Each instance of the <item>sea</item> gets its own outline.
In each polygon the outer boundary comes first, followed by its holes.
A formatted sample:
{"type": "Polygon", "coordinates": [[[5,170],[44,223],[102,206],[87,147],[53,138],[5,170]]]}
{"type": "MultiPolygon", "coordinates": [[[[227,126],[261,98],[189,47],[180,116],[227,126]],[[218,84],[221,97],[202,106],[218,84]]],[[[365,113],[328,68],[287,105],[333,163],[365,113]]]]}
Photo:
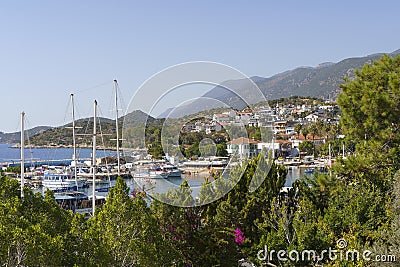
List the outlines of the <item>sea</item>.
{"type": "MultiPolygon", "coordinates": [[[[44,161],[59,160],[68,160],[70,164],[73,154],[73,148],[25,148],[24,153],[25,158],[26,162],[44,161]]],[[[11,147],[15,144],[0,144],[0,163],[6,163],[20,162],[20,148],[15,148],[11,147]]],[[[92,155],[92,148],[77,148],[77,158],[82,160],[85,159],[90,159],[92,155]]],[[[96,153],[97,157],[101,157],[117,155],[115,151],[107,150],[97,150],[96,153]]]]}

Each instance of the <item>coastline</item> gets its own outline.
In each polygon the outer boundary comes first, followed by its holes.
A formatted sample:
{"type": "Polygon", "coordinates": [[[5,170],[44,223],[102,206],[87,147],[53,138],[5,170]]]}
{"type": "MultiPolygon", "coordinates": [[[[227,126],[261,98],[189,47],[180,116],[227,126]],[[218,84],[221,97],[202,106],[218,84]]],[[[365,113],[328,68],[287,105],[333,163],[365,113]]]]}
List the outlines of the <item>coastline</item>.
{"type": "MultiPolygon", "coordinates": [[[[49,145],[25,145],[25,148],[46,149],[49,148],[73,148],[73,145],[52,144],[51,144],[49,145]]],[[[105,150],[116,151],[116,148],[114,147],[96,146],[96,149],[101,150],[105,150]]],[[[15,143],[17,144],[12,144],[12,145],[8,147],[12,148],[17,148],[19,149],[21,147],[19,143],[15,143]]],[[[80,148],[92,148],[92,146],[84,145],[78,145],[75,147],[80,148]]]]}

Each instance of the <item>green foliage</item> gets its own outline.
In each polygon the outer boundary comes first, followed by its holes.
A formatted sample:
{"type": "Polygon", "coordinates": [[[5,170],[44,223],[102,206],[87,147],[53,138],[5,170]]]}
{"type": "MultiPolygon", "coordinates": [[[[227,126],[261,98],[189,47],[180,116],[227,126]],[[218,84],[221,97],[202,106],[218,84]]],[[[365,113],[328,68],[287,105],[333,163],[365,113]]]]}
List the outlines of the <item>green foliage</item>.
{"type": "MultiPolygon", "coordinates": [[[[88,234],[95,234],[95,238],[97,238],[100,246],[108,257],[105,258],[106,262],[109,261],[108,265],[115,266],[158,266],[162,265],[163,257],[159,250],[163,247],[162,238],[158,233],[157,221],[155,219],[142,196],[140,194],[135,198],[130,198],[129,193],[129,188],[121,178],[118,178],[116,185],[110,192],[106,203],[91,220],[93,220],[93,225],[88,234]]],[[[105,264],[102,258],[99,264],[105,264]]]]}
{"type": "Polygon", "coordinates": [[[303,142],[299,144],[299,150],[302,152],[304,152],[309,155],[312,155],[314,147],[314,143],[311,141],[308,140],[303,142]]]}
{"type": "Polygon", "coordinates": [[[68,255],[63,253],[64,245],[67,240],[67,234],[70,228],[70,217],[68,212],[58,207],[53,199],[51,194],[46,194],[44,200],[39,193],[34,195],[31,190],[25,190],[23,199],[20,198],[19,186],[17,181],[1,175],[0,180],[0,265],[11,266],[60,266],[67,265],[69,260],[68,255]]]}
{"type": "Polygon", "coordinates": [[[164,155],[165,157],[164,151],[161,144],[162,143],[156,142],[153,143],[148,145],[148,150],[147,148],[148,153],[152,155],[154,159],[159,159],[163,158],[164,155]]]}
{"type": "Polygon", "coordinates": [[[227,147],[226,143],[220,143],[222,144],[217,144],[216,147],[216,156],[221,157],[226,157],[228,156],[227,147]]]}
{"type": "Polygon", "coordinates": [[[342,126],[348,137],[354,140],[375,139],[373,140],[385,141],[399,134],[400,108],[400,79],[399,75],[400,69],[400,57],[393,58],[385,55],[380,60],[376,61],[371,65],[367,64],[355,73],[355,80],[349,81],[345,84],[341,86],[343,93],[338,97],[338,102],[341,107],[343,114],[341,121],[342,126]]]}
{"type": "Polygon", "coordinates": [[[21,167],[19,166],[16,166],[12,167],[7,167],[6,172],[16,173],[17,174],[21,172],[21,167]]]}
{"type": "Polygon", "coordinates": [[[196,156],[200,156],[199,144],[200,143],[196,142],[194,143],[188,147],[185,151],[185,156],[189,158],[196,156]]]}

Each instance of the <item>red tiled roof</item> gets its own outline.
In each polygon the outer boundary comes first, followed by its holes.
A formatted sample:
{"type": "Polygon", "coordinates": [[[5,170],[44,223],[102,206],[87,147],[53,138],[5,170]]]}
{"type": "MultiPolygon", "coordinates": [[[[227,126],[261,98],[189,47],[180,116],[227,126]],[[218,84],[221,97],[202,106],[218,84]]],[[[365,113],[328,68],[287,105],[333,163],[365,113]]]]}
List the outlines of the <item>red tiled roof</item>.
{"type": "Polygon", "coordinates": [[[226,143],[229,144],[258,144],[260,141],[247,138],[241,137],[240,138],[234,139],[226,143]]]}
{"type": "MultiPolygon", "coordinates": [[[[299,140],[304,141],[305,139],[304,135],[300,135],[298,138],[296,134],[296,139],[299,140]]],[[[324,138],[318,136],[314,136],[314,140],[323,140],[324,138]]],[[[307,140],[311,140],[312,142],[313,138],[312,135],[308,134],[307,136],[307,140]]]]}
{"type": "Polygon", "coordinates": [[[277,133],[276,136],[286,137],[290,137],[295,135],[297,134],[289,134],[281,133],[277,133]]]}
{"type": "Polygon", "coordinates": [[[275,140],[275,143],[278,143],[283,145],[286,144],[290,144],[292,143],[286,140],[275,140]]]}

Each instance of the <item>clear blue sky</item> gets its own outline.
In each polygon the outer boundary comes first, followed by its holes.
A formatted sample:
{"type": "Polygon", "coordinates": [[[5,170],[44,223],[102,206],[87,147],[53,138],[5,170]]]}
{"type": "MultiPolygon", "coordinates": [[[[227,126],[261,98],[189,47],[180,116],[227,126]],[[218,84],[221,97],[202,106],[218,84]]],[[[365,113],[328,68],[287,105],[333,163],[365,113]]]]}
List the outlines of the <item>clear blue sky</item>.
{"type": "Polygon", "coordinates": [[[330,61],[336,62],[348,57],[362,56],[378,52],[391,52],[400,48],[400,5],[397,1],[184,1],[36,1],[4,1],[0,3],[0,78],[1,84],[0,131],[11,132],[19,130],[20,112],[24,110],[27,114],[29,128],[39,125],[60,125],[69,121],[70,111],[66,110],[70,93],[75,92],[79,117],[90,116],[93,100],[98,99],[103,116],[111,116],[113,90],[112,79],[117,78],[124,101],[127,105],[135,91],[151,75],[171,65],[194,60],[206,60],[220,62],[236,68],[248,75],[267,77],[300,66],[314,66],[320,63],[330,61]]]}

